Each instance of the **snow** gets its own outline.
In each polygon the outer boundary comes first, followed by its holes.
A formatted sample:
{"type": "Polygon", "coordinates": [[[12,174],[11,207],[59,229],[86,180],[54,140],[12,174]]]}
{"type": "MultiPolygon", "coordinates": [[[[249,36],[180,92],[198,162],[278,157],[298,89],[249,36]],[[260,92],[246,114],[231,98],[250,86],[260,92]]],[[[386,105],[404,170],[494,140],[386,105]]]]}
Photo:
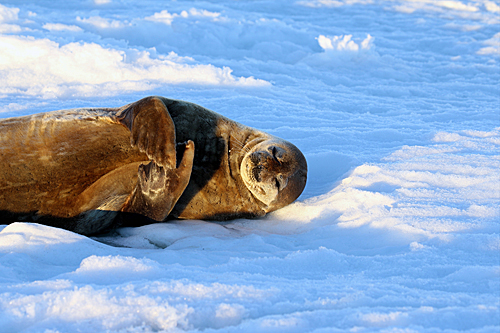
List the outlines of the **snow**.
{"type": "Polygon", "coordinates": [[[214,1],[176,1],[161,3],[150,0],[27,1],[3,0],[0,6],[0,117],[6,117],[89,106],[121,106],[151,94],[196,102],[235,120],[294,142],[305,154],[309,168],[308,185],[298,201],[261,219],[224,222],[183,221],[120,229],[113,233],[91,238],[33,223],[0,225],[0,325],[2,332],[186,332],[473,332],[499,332],[500,326],[500,57],[499,44],[500,2],[487,0],[390,0],[214,1]]]}

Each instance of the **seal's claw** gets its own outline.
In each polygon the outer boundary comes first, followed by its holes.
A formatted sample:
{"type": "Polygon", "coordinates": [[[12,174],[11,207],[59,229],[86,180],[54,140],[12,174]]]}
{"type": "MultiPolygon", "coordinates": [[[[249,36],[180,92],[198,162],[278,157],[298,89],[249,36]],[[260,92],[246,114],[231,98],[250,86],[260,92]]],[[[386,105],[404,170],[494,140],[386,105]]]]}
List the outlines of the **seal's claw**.
{"type": "Polygon", "coordinates": [[[192,140],[188,140],[185,144],[184,142],[185,147],[184,154],[182,159],[179,165],[178,169],[182,169],[187,168],[191,169],[193,164],[194,155],[195,149],[195,145],[193,141],[192,140]]]}

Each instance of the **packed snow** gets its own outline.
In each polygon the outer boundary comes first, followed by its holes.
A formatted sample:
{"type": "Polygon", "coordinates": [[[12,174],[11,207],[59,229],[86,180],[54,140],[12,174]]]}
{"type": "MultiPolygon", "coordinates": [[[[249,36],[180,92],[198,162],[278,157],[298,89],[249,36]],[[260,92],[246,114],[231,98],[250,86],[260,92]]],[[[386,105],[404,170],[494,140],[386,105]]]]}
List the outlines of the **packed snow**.
{"type": "Polygon", "coordinates": [[[89,0],[74,2],[59,0],[26,1],[2,0],[0,6],[0,118],[85,106],[120,106],[153,94],[197,103],[242,123],[291,141],[304,152],[309,165],[308,185],[298,201],[261,219],[224,222],[180,221],[120,229],[112,233],[91,238],[34,223],[0,225],[0,332],[371,332],[496,332],[500,331],[500,2],[485,0],[375,0],[173,1],[89,0]]]}

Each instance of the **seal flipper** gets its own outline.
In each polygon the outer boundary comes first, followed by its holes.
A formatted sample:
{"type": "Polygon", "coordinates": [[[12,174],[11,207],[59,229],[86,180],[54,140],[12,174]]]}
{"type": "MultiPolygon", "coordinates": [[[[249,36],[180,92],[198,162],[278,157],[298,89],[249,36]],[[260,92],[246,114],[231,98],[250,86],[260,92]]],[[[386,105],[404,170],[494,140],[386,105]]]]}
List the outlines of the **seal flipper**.
{"type": "Polygon", "coordinates": [[[116,118],[118,122],[126,126],[131,132],[130,138],[132,146],[136,146],[140,151],[146,153],[148,157],[159,165],[164,167],[175,166],[176,147],[175,126],[169,113],[167,108],[160,98],[154,96],[147,97],[126,106],[116,114],[116,118]]]}
{"type": "Polygon", "coordinates": [[[177,202],[187,186],[189,182],[193,164],[194,152],[194,142],[190,140],[186,143],[184,154],[179,167],[176,167],[176,158],[174,153],[172,164],[164,167],[160,166],[153,160],[148,165],[140,164],[138,172],[138,179],[136,187],[123,206],[121,210],[123,212],[140,214],[157,221],[163,221],[168,215],[177,202]]]}

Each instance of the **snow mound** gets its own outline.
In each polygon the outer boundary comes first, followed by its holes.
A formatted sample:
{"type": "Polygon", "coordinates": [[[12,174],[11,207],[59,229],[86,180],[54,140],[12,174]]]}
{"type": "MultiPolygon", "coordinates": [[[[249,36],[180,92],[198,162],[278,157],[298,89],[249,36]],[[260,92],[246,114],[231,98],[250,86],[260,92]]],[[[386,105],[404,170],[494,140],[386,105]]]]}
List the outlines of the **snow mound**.
{"type": "Polygon", "coordinates": [[[141,51],[131,48],[123,50],[104,47],[94,43],[71,43],[63,45],[45,38],[41,39],[29,37],[1,35],[0,40],[3,55],[0,61],[0,70],[4,76],[0,84],[0,94],[22,94],[30,96],[40,95],[47,98],[78,96],[108,96],[119,92],[142,91],[166,84],[184,84],[258,87],[270,85],[268,82],[252,78],[234,77],[229,67],[219,68],[212,65],[190,64],[191,59],[177,56],[174,52],[164,56],[153,57],[149,51],[141,51]]]}
{"type": "Polygon", "coordinates": [[[373,37],[369,35],[363,40],[359,44],[350,39],[352,39],[352,35],[348,35],[328,37],[321,35],[318,38],[318,42],[321,47],[327,52],[331,50],[342,51],[347,51],[356,52],[360,50],[369,50],[373,41],[373,37]]]}

